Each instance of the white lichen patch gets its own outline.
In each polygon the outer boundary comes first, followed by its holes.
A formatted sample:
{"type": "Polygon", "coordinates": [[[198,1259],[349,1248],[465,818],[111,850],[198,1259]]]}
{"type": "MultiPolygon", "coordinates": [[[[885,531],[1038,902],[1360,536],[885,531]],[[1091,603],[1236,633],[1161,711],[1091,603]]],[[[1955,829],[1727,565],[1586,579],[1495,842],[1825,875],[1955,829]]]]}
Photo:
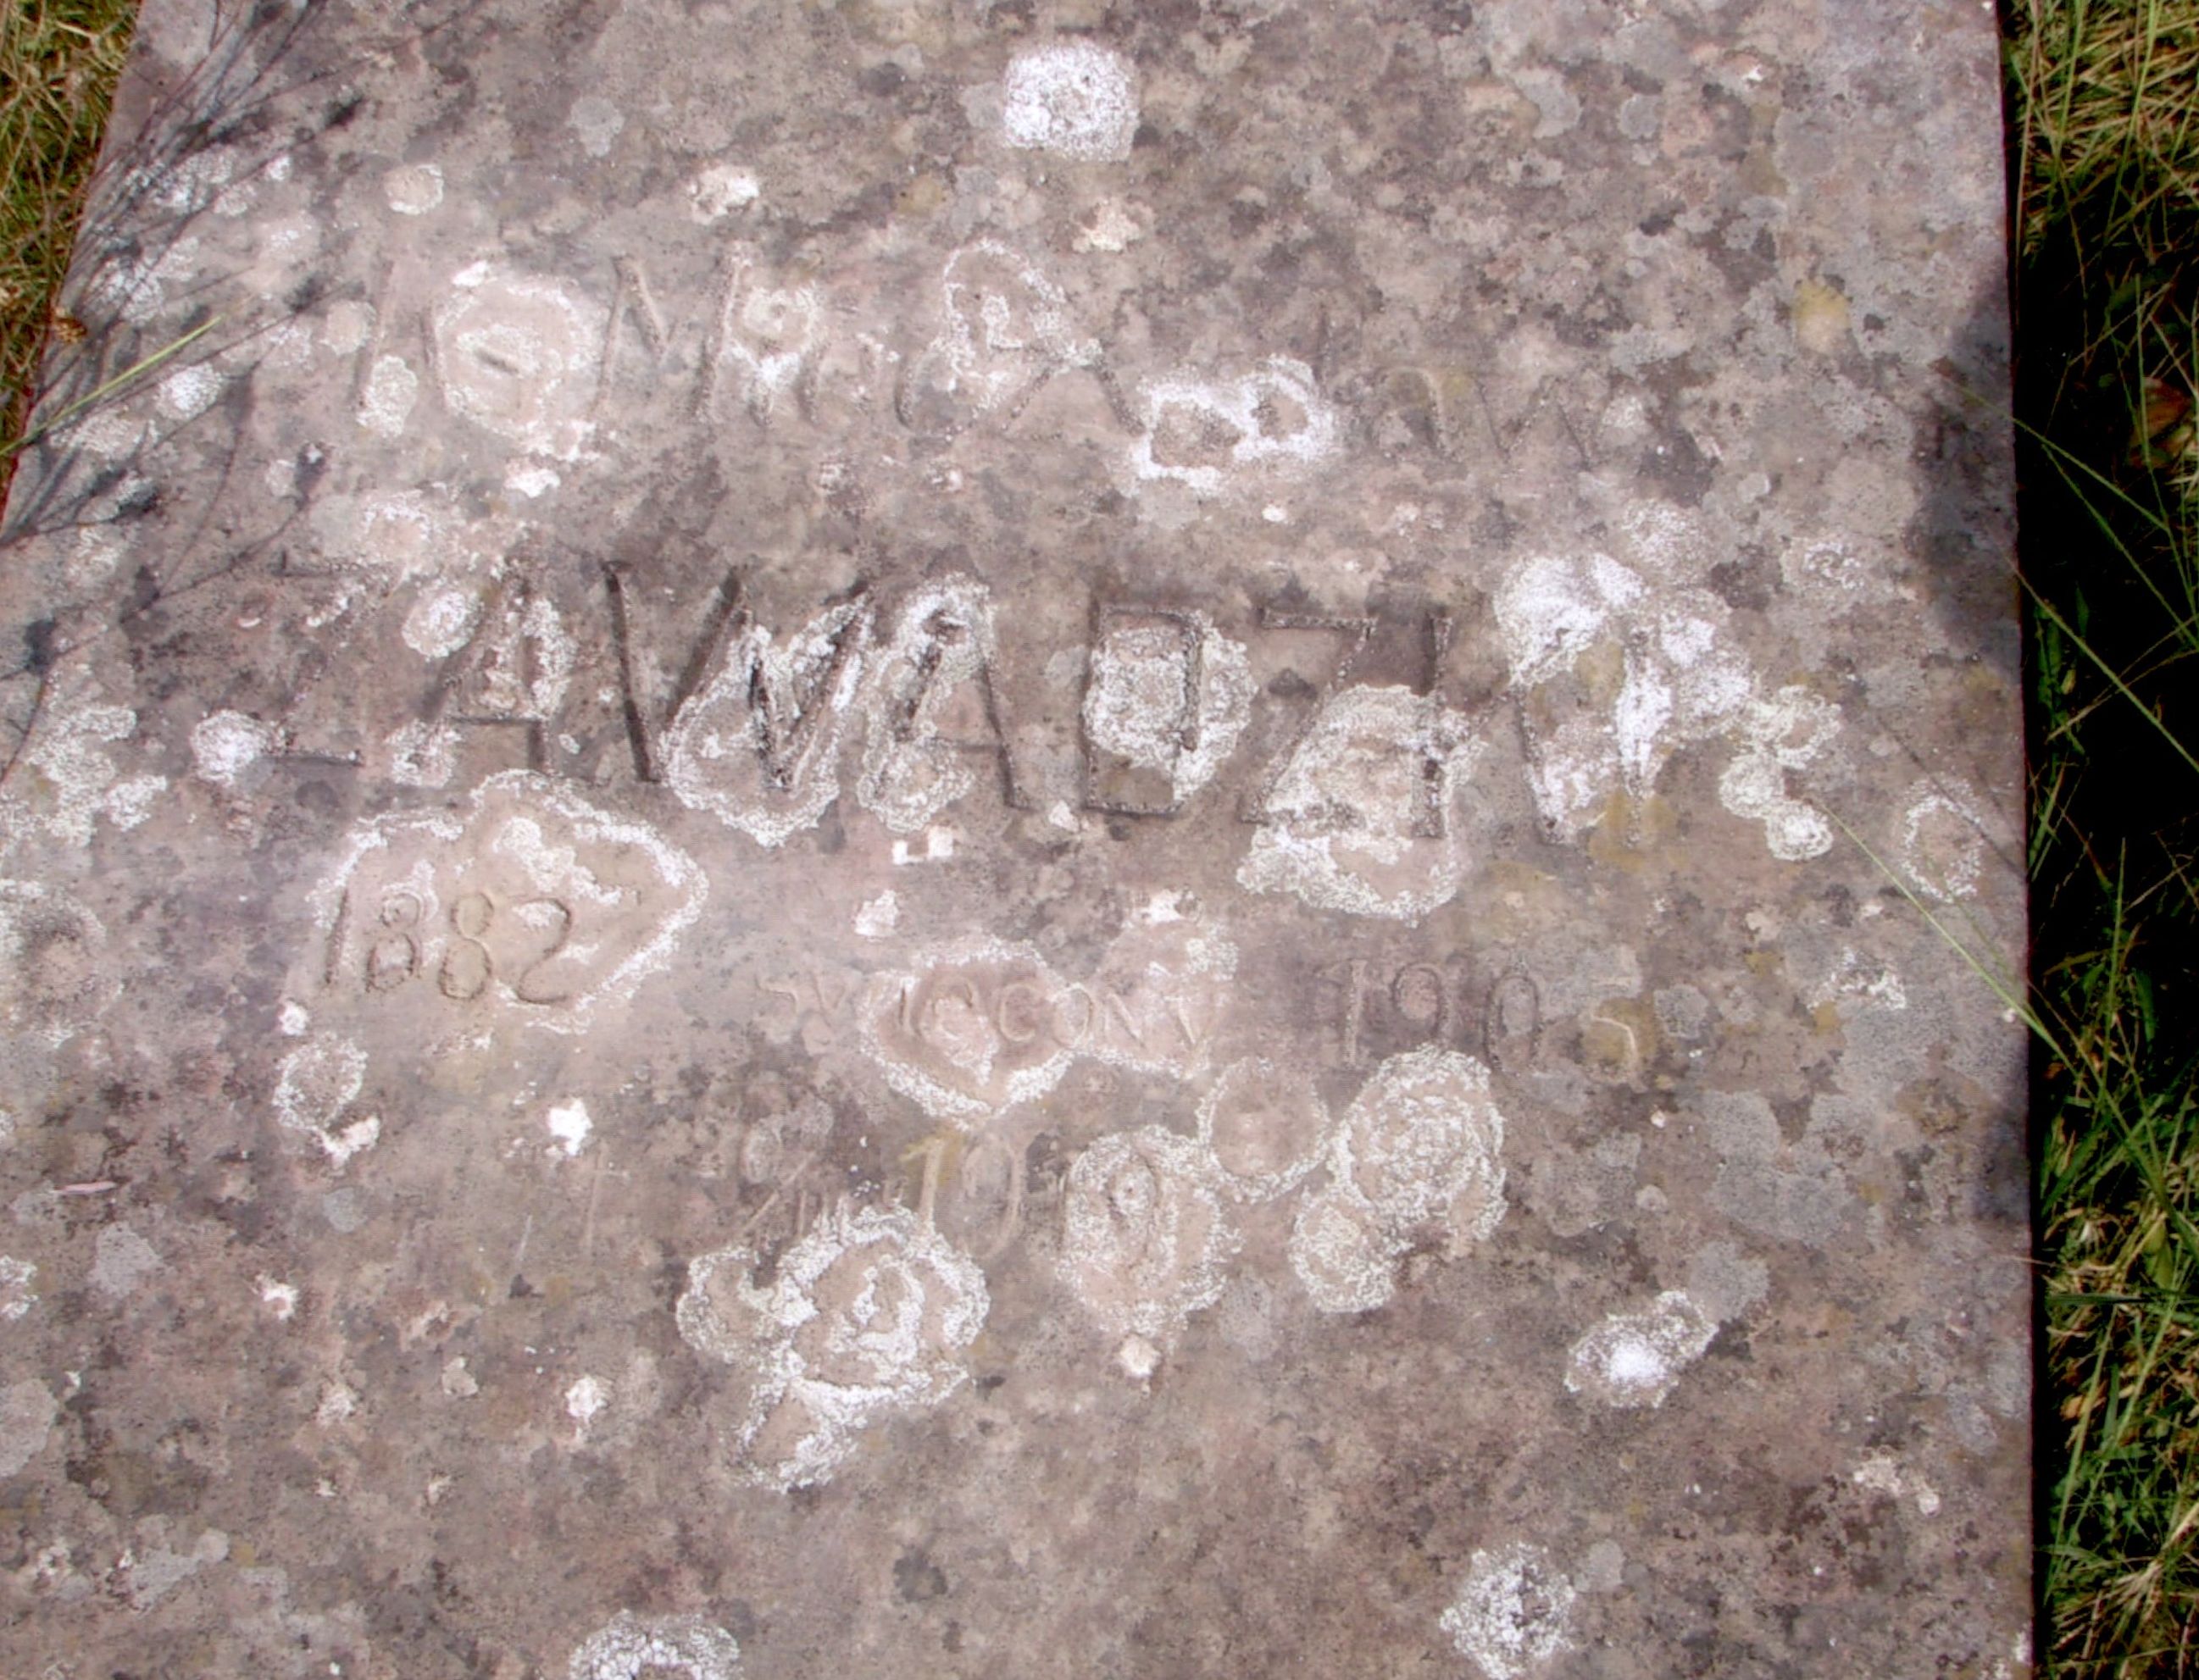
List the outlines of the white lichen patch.
{"type": "Polygon", "coordinates": [[[343,1380],[333,1380],[324,1385],[314,1414],[316,1426],[326,1429],[334,1428],[351,1420],[358,1412],[362,1398],[359,1391],[343,1380]]]}
{"type": "Polygon", "coordinates": [[[1504,1216],[1503,1118],[1490,1096],[1488,1070],[1473,1057],[1433,1046],[1391,1057],[1379,1067],[1348,1107],[1331,1148],[1329,1183],[1300,1208],[1288,1245],[1290,1263],[1318,1310],[1361,1312],[1385,1304],[1394,1292],[1396,1266],[1415,1233],[1439,1222],[1455,1249],[1488,1238],[1504,1216]]]}
{"type": "Polygon", "coordinates": [[[1362,1194],[1388,1225],[1402,1229],[1438,1217],[1448,1218],[1461,1239],[1476,1241],[1490,1234],[1504,1216],[1503,1119],[1490,1096],[1488,1069],[1473,1057],[1433,1046],[1392,1056],[1379,1066],[1347,1109],[1337,1144],[1337,1177],[1362,1194]]]}
{"type": "Polygon", "coordinates": [[[545,1123],[551,1138],[551,1150],[569,1159],[578,1155],[586,1146],[593,1127],[585,1102],[577,1098],[552,1105],[546,1112],[545,1123]]]}
{"type": "Polygon", "coordinates": [[[1208,918],[1155,917],[1148,908],[1132,913],[1129,925],[1111,942],[1088,984],[1070,988],[1061,1000],[1058,1024],[1074,1049],[1117,1065],[1192,1080],[1204,1073],[1216,1029],[1233,997],[1238,957],[1236,948],[1216,922],[1208,918]]]}
{"type": "MultiPolygon", "coordinates": [[[[189,1551],[178,1551],[155,1538],[141,1550],[128,1552],[118,1562],[118,1573],[125,1578],[127,1592],[132,1609],[141,1613],[152,1608],[201,1568],[227,1560],[231,1547],[228,1535],[220,1530],[207,1530],[189,1551]]],[[[146,1526],[156,1534],[166,1531],[163,1519],[150,1519],[146,1526]]]]}
{"type": "Polygon", "coordinates": [[[785,404],[796,396],[825,345],[825,304],[821,294],[812,285],[772,286],[761,283],[755,260],[745,256],[732,261],[731,280],[717,329],[715,364],[709,373],[715,388],[730,385],[753,418],[767,425],[785,404]]]}
{"type": "Polygon", "coordinates": [[[1333,455],[1340,445],[1341,423],[1336,409],[1319,394],[1311,369],[1301,362],[1277,357],[1248,375],[1216,381],[1183,374],[1150,382],[1141,388],[1144,426],[1130,449],[1129,467],[1136,481],[1174,481],[1204,498],[1218,494],[1246,470],[1286,470],[1307,466],[1333,455]]]}
{"type": "Polygon", "coordinates": [[[696,1350],[739,1368],[751,1388],[738,1438],[740,1461],[755,1481],[783,1490],[825,1481],[855,1449],[860,1431],[887,1415],[934,1409],[968,1378],[965,1354],[990,1310],[983,1275],[975,1263],[907,1210],[865,1208],[821,1223],[783,1253],[769,1284],[755,1282],[756,1256],[738,1245],[695,1259],[675,1312],[680,1334],[696,1350]]]}
{"type": "Polygon", "coordinates": [[[1928,896],[1957,901],[1976,895],[1991,847],[1975,798],[1967,786],[1942,785],[1920,781],[1910,791],[1896,835],[1896,859],[1908,881],[1928,896]]]}
{"type": "Polygon", "coordinates": [[[1464,715],[1403,687],[1360,685],[1330,696],[1271,785],[1237,880],[1251,891],[1290,893],[1315,907],[1407,920],[1417,919],[1456,895],[1470,860],[1454,811],[1458,785],[1479,750],[1464,715]]]}
{"type": "Polygon", "coordinates": [[[1919,1514],[1929,1518],[1938,1514],[1942,1503],[1941,1496],[1928,1480],[1911,1471],[1904,1470],[1897,1459],[1886,1453],[1870,1455],[1853,1471],[1851,1479],[1856,1485],[1894,1498],[1912,1500],[1919,1514]]]}
{"type": "Polygon", "coordinates": [[[837,762],[843,729],[860,689],[871,619],[866,606],[851,602],[829,610],[782,642],[753,624],[730,643],[712,679],[683,704],[665,737],[666,778],[674,794],[691,808],[707,812],[769,848],[816,824],[840,794],[837,762]]]}
{"type": "Polygon", "coordinates": [[[1122,55],[1092,41],[1073,41],[1026,49],[1009,61],[1001,87],[1001,133],[1008,146],[1041,150],[1083,160],[1120,160],[1129,156],[1140,113],[1135,77],[1130,63],[1122,55]]]}
{"type": "Polygon", "coordinates": [[[531,452],[564,460],[575,458],[592,430],[588,418],[604,324],[604,310],[553,279],[493,273],[475,265],[453,278],[451,295],[433,317],[434,365],[446,402],[451,410],[496,435],[531,452]]]}
{"type": "Polygon", "coordinates": [[[1544,1665],[1572,1645],[1572,1619],[1578,1592],[1571,1581],[1554,1567],[1546,1551],[1525,1543],[1514,1543],[1495,1552],[1476,1550],[1470,1558],[1468,1575],[1457,1598],[1439,1619],[1459,1653],[1472,1660],[1488,1680],[1516,1680],[1544,1665]]]}
{"type": "Polygon", "coordinates": [[[1245,645],[1220,633],[1204,614],[1175,615],[1163,621],[1114,625],[1105,633],[1088,662],[1082,720],[1088,748],[1166,778],[1170,805],[1180,806],[1208,784],[1236,747],[1249,720],[1255,685],[1245,645]]]}
{"type": "Polygon", "coordinates": [[[866,901],[858,908],[854,919],[854,930],[859,936],[868,939],[889,938],[898,927],[901,911],[898,895],[895,890],[888,890],[866,901]]]}
{"type": "Polygon", "coordinates": [[[333,356],[347,357],[354,355],[372,336],[378,314],[373,306],[363,300],[345,299],[332,302],[326,311],[320,333],[320,346],[333,356]]]}
{"type": "Polygon", "coordinates": [[[1053,281],[996,241],[979,240],[954,253],[942,271],[941,330],[907,365],[895,402],[902,420],[925,430],[954,429],[986,415],[1012,419],[1049,378],[1069,368],[1099,368],[1103,356],[1097,340],[1077,335],[1069,319],[1066,295],[1053,281]]]}
{"type": "Polygon", "coordinates": [[[429,163],[398,166],[388,171],[383,177],[384,200],[394,213],[407,216],[422,216],[440,206],[446,191],[443,173],[439,165],[429,163]]]}
{"type": "Polygon", "coordinates": [[[1134,920],[1110,945],[1089,982],[1065,983],[1030,945],[971,938],[925,951],[907,970],[872,976],[859,1016],[862,1045],[893,1087],[937,1117],[966,1129],[1012,1106],[1044,1098],[1078,1056],[1188,1080],[1203,1074],[1217,1024],[1228,1005],[1237,954],[1228,937],[1204,921],[1182,918],[1167,924],[1134,920]]]}
{"type": "Polygon", "coordinates": [[[190,738],[195,774],[211,784],[234,790],[245,774],[276,746],[278,733],[272,726],[240,713],[225,710],[208,716],[194,727],[190,738]]]}
{"type": "Polygon", "coordinates": [[[582,1030],[597,1006],[621,1000],[662,965],[700,913],[708,884],[698,865],[646,825],[611,816],[582,800],[567,785],[532,771],[510,771],[487,778],[457,811],[399,814],[372,820],[355,828],[342,858],[313,896],[321,939],[300,965],[355,995],[370,999],[406,988],[434,992],[452,1007],[494,1005],[557,1032],[582,1030]]]}
{"type": "Polygon", "coordinates": [[[568,1680],[644,1680],[644,1676],[677,1676],[681,1680],[732,1680],[740,1658],[738,1644],[731,1634],[697,1615],[642,1618],[624,1610],[574,1650],[567,1665],[568,1680]]]}
{"type": "Polygon", "coordinates": [[[1245,1059],[1226,1067],[1199,1105],[1198,1135],[1226,1193],[1236,1200],[1268,1201],[1292,1189],[1324,1160],[1332,1143],[1334,1125],[1311,1081],[1265,1059],[1245,1059]]]}
{"type": "Polygon", "coordinates": [[[127,1225],[114,1225],[102,1229],[95,1241],[93,1263],[89,1275],[92,1286],[110,1300],[118,1301],[128,1298],[149,1277],[163,1268],[165,1262],[150,1243],[127,1225]]]}
{"type": "Polygon", "coordinates": [[[196,237],[186,236],[172,240],[158,253],[137,257],[119,248],[104,253],[86,289],[83,313],[88,316],[114,313],[135,324],[152,323],[167,307],[169,287],[186,285],[195,277],[201,242],[196,237]]]}
{"type": "Polygon", "coordinates": [[[171,161],[155,162],[130,169],[121,186],[125,201],[143,199],[182,218],[214,207],[233,188],[242,154],[233,146],[215,145],[171,161]]]}
{"type": "Polygon", "coordinates": [[[1737,750],[1719,782],[1719,800],[1733,814],[1763,823],[1768,849],[1776,859],[1796,862],[1823,855],[1833,845],[1834,833],[1829,820],[1816,808],[1788,793],[1788,772],[1803,769],[1818,758],[1841,726],[1838,709],[1808,688],[1789,685],[1767,699],[1752,702],[1739,720],[1737,750]]]}
{"type": "Polygon", "coordinates": [[[1364,1199],[1344,1188],[1333,1187],[1307,1199],[1298,1210],[1287,1245],[1287,1258],[1311,1303],[1318,1311],[1337,1314],[1364,1312],[1385,1305],[1396,1293],[1397,1263],[1408,1249],[1405,1240],[1393,1233],[1364,1199]]]}
{"type": "Polygon", "coordinates": [[[300,1291],[297,1286],[262,1273],[256,1281],[258,1298],[261,1304],[278,1322],[288,1322],[295,1316],[300,1297],[300,1291]]]}
{"type": "Polygon", "coordinates": [[[134,454],[146,439],[147,423],[143,417],[124,409],[92,407],[74,421],[55,422],[55,434],[65,436],[73,447],[111,461],[121,461],[134,454]]]}
{"type": "Polygon", "coordinates": [[[1115,254],[1146,237],[1151,214],[1141,207],[1130,207],[1116,198],[1100,200],[1088,221],[1081,226],[1072,238],[1072,248],[1081,254],[1094,251],[1115,254]]]}
{"type": "Polygon", "coordinates": [[[212,365],[201,363],[178,368],[162,379],[157,391],[157,404],[161,411],[173,420],[184,423],[202,415],[219,398],[226,382],[223,375],[212,365]]]}
{"type": "Polygon", "coordinates": [[[704,168],[687,185],[690,219],[706,226],[758,202],[761,189],[753,172],[729,164],[717,164],[704,168]]]}
{"type": "Polygon", "coordinates": [[[33,1287],[38,1268],[32,1263],[9,1256],[0,1256],[0,1321],[14,1322],[23,1319],[40,1298],[33,1287]]]}
{"type": "Polygon", "coordinates": [[[610,1405],[610,1391],[602,1380],[591,1374],[584,1374],[568,1387],[563,1397],[565,1412],[575,1426],[575,1444],[584,1444],[593,1422],[610,1405]]]}
{"type": "Polygon", "coordinates": [[[451,726],[416,719],[397,727],[384,741],[390,779],[401,786],[439,789],[448,785],[457,768],[458,730],[451,726]]]}
{"type": "Polygon", "coordinates": [[[1665,1291],[1647,1310],[1613,1315],[1580,1339],[1572,1350],[1566,1381],[1567,1389],[1620,1409],[1660,1406],[1683,1370],[1706,1350],[1718,1330],[1717,1321],[1682,1291],[1665,1291]]]}
{"type": "Polygon", "coordinates": [[[485,604],[481,589],[465,585],[438,585],[424,590],[409,610],[403,622],[402,635],[406,645],[426,659],[444,659],[465,646],[476,633],[485,604]]]}
{"type": "Polygon", "coordinates": [[[107,525],[89,525],[79,530],[70,546],[65,563],[65,575],[71,586],[83,589],[94,588],[108,581],[119,570],[127,550],[121,535],[107,525]]]}
{"type": "Polygon", "coordinates": [[[371,434],[388,440],[401,435],[418,396],[419,382],[417,374],[401,357],[388,353],[376,359],[366,381],[356,417],[358,424],[371,434]]]}
{"type": "Polygon", "coordinates": [[[1908,996],[1899,974],[1885,962],[1866,957],[1852,947],[1845,948],[1828,973],[1805,993],[1805,1000],[1813,1007],[1846,1005],[1852,1009],[1876,1008],[1895,1012],[1907,1010],[1908,996]]]}
{"type": "Polygon", "coordinates": [[[407,576],[439,571],[447,563],[451,532],[440,510],[419,491],[405,491],[362,499],[323,498],[314,507],[312,521],[324,552],[332,558],[407,576]]]}
{"type": "Polygon", "coordinates": [[[868,986],[861,1020],[861,1042],[891,1087],[938,1118],[967,1126],[1020,1103],[1035,1100],[1053,1089],[1075,1054],[1060,1000],[1065,988],[1034,947],[979,938],[960,941],[925,954],[909,971],[876,975],[868,986]]]}
{"type": "Polygon", "coordinates": [[[598,95],[585,95],[575,101],[569,110],[567,122],[588,156],[600,158],[608,155],[617,137],[626,128],[626,114],[612,102],[598,95]]]}
{"type": "MultiPolygon", "coordinates": [[[[462,510],[448,486],[433,485],[425,487],[354,495],[324,490],[312,498],[306,515],[319,556],[331,566],[358,570],[396,580],[489,575],[499,570],[526,528],[510,516],[496,511],[476,518],[462,510]]],[[[349,612],[356,598],[346,593],[322,610],[335,616],[349,612]]]]}
{"type": "Polygon", "coordinates": [[[379,1117],[369,1116],[346,1125],[339,1123],[363,1091],[368,1064],[365,1052],[350,1039],[327,1033],[316,1035],[289,1053],[280,1065],[273,1100],[277,1117],[284,1127],[314,1140],[339,1170],[380,1138],[379,1117]]]}
{"type": "Polygon", "coordinates": [[[6,1067],[8,1053],[35,1046],[55,1050],[87,1028],[118,995],[120,984],[104,958],[108,942],[103,925],[74,901],[40,882],[0,880],[0,1067],[6,1067]]]}
{"type": "Polygon", "coordinates": [[[895,834],[913,834],[932,824],[948,807],[983,785],[998,790],[1001,781],[998,726],[989,689],[989,671],[998,650],[990,592],[973,578],[949,577],[928,585],[903,604],[890,640],[871,656],[864,691],[866,734],[856,800],[895,834]]]}
{"type": "Polygon", "coordinates": [[[1724,639],[1727,607],[1708,591],[1659,588],[1648,577],[1604,554],[1581,557],[1536,557],[1517,566],[1495,592],[1494,609],[1530,744],[1532,786],[1539,813],[1554,836],[1571,842],[1600,821],[1615,795],[1646,800],[1674,751],[1685,744],[1720,736],[1741,718],[1755,688],[1749,662],[1724,639]]]}
{"type": "Polygon", "coordinates": [[[1157,1126],[1102,1137],[1079,1156],[1066,1177],[1060,1255],[1061,1274],[1073,1293],[1109,1335],[1139,1338],[1164,1350],[1191,1314],[1219,1301],[1228,1280],[1225,1269],[1240,1241],[1225,1216],[1204,1152],[1190,1140],[1157,1126]]]}
{"type": "Polygon", "coordinates": [[[36,1380],[23,1380],[0,1389],[0,1478],[13,1476],[22,1470],[44,1448],[60,1408],[51,1392],[36,1380]]]}
{"type": "Polygon", "coordinates": [[[575,644],[551,600],[540,592],[510,593],[474,635],[459,694],[467,711],[477,717],[545,722],[558,713],[578,656],[575,644]]]}
{"type": "Polygon", "coordinates": [[[90,846],[99,819],[125,831],[137,827],[150,816],[154,801],[169,785],[161,775],[122,776],[108,749],[136,736],[138,720],[135,710],[92,700],[96,687],[89,675],[58,679],[5,787],[0,787],[0,851],[36,831],[74,847],[90,846]]]}

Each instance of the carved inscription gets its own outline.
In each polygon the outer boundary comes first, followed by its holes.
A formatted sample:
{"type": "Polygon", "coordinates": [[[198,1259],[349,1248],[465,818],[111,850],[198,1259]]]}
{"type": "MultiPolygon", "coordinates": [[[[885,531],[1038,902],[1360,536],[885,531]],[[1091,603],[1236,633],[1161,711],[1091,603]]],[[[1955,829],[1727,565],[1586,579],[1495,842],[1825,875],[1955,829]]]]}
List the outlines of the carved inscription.
{"type": "Polygon", "coordinates": [[[433,315],[429,341],[436,375],[449,408],[495,435],[529,451],[569,460],[577,456],[592,429],[588,415],[598,382],[597,360],[604,335],[603,311],[563,282],[541,277],[501,274],[477,263],[453,277],[450,297],[433,315]]]}
{"type": "Polygon", "coordinates": [[[382,997],[435,998],[452,1006],[503,1006],[560,1030],[580,1024],[598,1001],[622,995],[664,961],[701,907],[707,889],[700,867],[645,825],[602,814],[563,786],[532,772],[510,771],[482,782],[459,814],[418,814],[376,819],[355,831],[343,860],[316,894],[322,916],[318,989],[370,1002],[382,997]]]}
{"type": "Polygon", "coordinates": [[[1000,801],[1011,808],[1025,805],[1003,731],[994,668],[997,649],[993,607],[989,592],[973,578],[954,577],[922,589],[902,604],[892,638],[873,660],[866,687],[868,729],[856,797],[895,833],[916,833],[978,785],[988,756],[995,761],[1000,801]]]}
{"type": "Polygon", "coordinates": [[[863,1208],[820,1223],[781,1256],[768,1283],[759,1280],[757,1256],[741,1245],[716,1251],[694,1260],[675,1313],[681,1335],[699,1351],[735,1368],[748,1385],[734,1441],[738,1460],[750,1478],[783,1490],[823,1482],[855,1450],[859,1432],[885,1414],[935,1408],[967,1379],[964,1353],[983,1327],[990,1307],[983,1276],[977,1266],[907,1210],[863,1208]]]}
{"type": "Polygon", "coordinates": [[[1236,954],[1218,933],[1190,922],[1129,929],[1115,942],[1090,982],[1066,983],[1030,946],[971,939],[929,953],[912,971],[874,976],[861,1006],[863,1044],[892,1086],[936,1117],[967,1126],[1047,1093],[1079,1055],[1187,1078],[1200,1069],[1226,1000],[1236,954]]]}
{"type": "Polygon", "coordinates": [[[1163,1128],[1151,1126],[1102,1138],[1080,1156],[1069,1175],[1063,1228],[1062,1264],[1065,1281],[1103,1329],[1128,1339],[1119,1356],[1132,1375],[1146,1375],[1190,1315],[1216,1302],[1226,1283],[1224,1267],[1240,1243],[1221,1207],[1204,1154],[1191,1141],[1163,1128]]]}
{"type": "Polygon", "coordinates": [[[1489,1236],[1505,1213],[1502,1117],[1490,1098],[1488,1070],[1474,1058],[1431,1047],[1391,1058],[1379,1067],[1346,1111],[1334,1145],[1329,1181],[1302,1205],[1290,1241],[1291,1263],[1315,1307],[1326,1312],[1362,1312],[1385,1304],[1395,1292],[1397,1267],[1416,1231],[1439,1225],[1457,1248],[1489,1236]]]}
{"type": "Polygon", "coordinates": [[[769,847],[816,823],[839,793],[837,761],[843,724],[854,704],[871,622],[869,605],[860,599],[828,609],[784,641],[739,615],[725,654],[711,679],[682,704],[664,739],[665,779],[683,803],[709,813],[769,847]]]}
{"type": "Polygon", "coordinates": [[[1357,1068],[1375,1057],[1424,1044],[1447,1044],[1476,1053],[1499,1072],[1518,1074],[1531,1067],[1542,1044],[1540,992],[1526,971],[1514,967],[1490,977],[1455,955],[1438,960],[1416,960],[1399,963],[1356,956],[1329,965],[1318,971],[1330,1006],[1326,1018],[1341,1064],[1357,1068]]]}
{"type": "Polygon", "coordinates": [[[937,1117],[970,1123],[1050,1091],[1094,1025],[1093,1011],[1076,1015],[1064,984],[1033,948],[984,940],[969,940],[936,952],[914,972],[874,977],[865,1003],[862,1020],[865,1044],[892,1086],[937,1117]]]}
{"type": "Polygon", "coordinates": [[[1220,634],[1203,613],[1104,604],[1099,605],[1082,716],[1087,808],[1132,816],[1173,816],[1208,783],[1234,750],[1249,719],[1253,686],[1245,645],[1220,634]]]}
{"type": "Polygon", "coordinates": [[[1098,374],[1119,410],[1122,402],[1105,371],[1100,344],[1078,334],[1069,318],[1067,300],[1059,286],[1013,251],[992,240],[979,240],[955,253],[944,265],[940,289],[940,329],[928,345],[907,363],[895,397],[895,411],[905,425],[921,432],[957,432],[984,417],[1009,426],[1049,380],[1074,368],[1098,374]]]}

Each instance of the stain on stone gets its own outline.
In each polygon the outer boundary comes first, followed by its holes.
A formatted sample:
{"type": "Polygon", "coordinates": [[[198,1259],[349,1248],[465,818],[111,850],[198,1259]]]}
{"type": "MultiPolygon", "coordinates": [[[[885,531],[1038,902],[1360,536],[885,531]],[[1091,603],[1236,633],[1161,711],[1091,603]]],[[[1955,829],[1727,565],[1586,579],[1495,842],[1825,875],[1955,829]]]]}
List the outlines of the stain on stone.
{"type": "Polygon", "coordinates": [[[895,1560],[893,1572],[896,1595],[905,1603],[927,1603],[946,1595],[949,1588],[946,1575],[920,1548],[908,1551],[895,1560]]]}
{"type": "Polygon", "coordinates": [[[1665,499],[1683,507],[1699,506],[1716,477],[1717,464],[1705,453],[1691,431],[1683,425],[1668,426],[1661,436],[1641,458],[1640,470],[1645,479],[1655,485],[1665,499]]]}

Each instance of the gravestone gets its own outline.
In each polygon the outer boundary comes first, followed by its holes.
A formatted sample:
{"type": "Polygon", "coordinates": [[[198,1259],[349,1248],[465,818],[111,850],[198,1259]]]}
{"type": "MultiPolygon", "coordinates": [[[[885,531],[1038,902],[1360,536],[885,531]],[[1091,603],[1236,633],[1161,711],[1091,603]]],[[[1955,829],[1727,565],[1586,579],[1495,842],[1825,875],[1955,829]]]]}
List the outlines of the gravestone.
{"type": "Polygon", "coordinates": [[[0,1591],[10,1674],[444,1677],[2015,1676],[2028,1672],[2028,1322],[2021,1030],[2007,1008],[2024,915],[1996,44],[1990,6],[1729,0],[1245,0],[226,6],[149,0],[66,306],[81,320],[12,492],[0,588],[0,1591]]]}

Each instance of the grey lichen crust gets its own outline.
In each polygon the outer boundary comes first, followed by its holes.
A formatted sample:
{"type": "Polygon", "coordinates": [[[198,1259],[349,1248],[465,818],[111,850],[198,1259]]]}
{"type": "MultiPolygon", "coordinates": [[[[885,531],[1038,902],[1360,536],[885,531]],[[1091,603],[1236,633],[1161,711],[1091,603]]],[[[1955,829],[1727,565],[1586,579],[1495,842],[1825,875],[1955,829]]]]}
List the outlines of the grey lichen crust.
{"type": "Polygon", "coordinates": [[[149,0],[68,306],[94,332],[54,365],[55,408],[212,324],[31,452],[0,551],[0,1641],[11,1673],[715,1680],[878,1675],[1648,1677],[2027,1672],[2027,1329],[2021,1031],[1983,981],[2021,951],[2021,790],[1992,15],[1974,6],[1261,0],[241,6],[149,0]]]}

